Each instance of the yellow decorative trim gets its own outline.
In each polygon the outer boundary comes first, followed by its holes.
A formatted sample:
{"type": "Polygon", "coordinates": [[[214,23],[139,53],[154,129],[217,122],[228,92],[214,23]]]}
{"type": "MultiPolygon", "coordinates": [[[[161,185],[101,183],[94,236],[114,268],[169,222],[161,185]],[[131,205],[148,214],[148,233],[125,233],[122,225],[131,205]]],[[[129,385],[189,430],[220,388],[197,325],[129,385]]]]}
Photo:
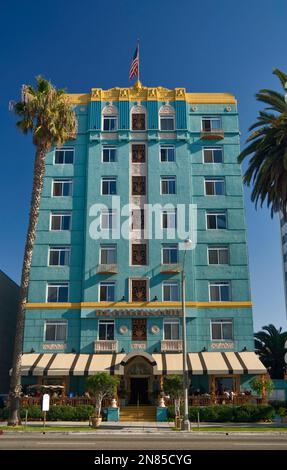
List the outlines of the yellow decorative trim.
{"type": "MultiPolygon", "coordinates": [[[[93,308],[105,309],[106,308],[112,309],[113,308],[121,309],[126,308],[155,308],[153,309],[162,308],[181,308],[181,302],[90,302],[72,303],[69,302],[65,303],[26,303],[26,309],[70,309],[93,308]]],[[[248,301],[239,301],[237,302],[186,302],[186,307],[191,308],[252,308],[252,302],[248,301]]]]}
{"type": "Polygon", "coordinates": [[[106,90],[99,88],[91,88],[91,94],[66,94],[72,104],[83,104],[92,101],[172,101],[183,100],[190,104],[236,104],[237,101],[233,95],[228,93],[186,93],[185,88],[176,88],[171,90],[163,87],[145,87],[138,81],[133,87],[123,88],[117,87],[106,90]]]}

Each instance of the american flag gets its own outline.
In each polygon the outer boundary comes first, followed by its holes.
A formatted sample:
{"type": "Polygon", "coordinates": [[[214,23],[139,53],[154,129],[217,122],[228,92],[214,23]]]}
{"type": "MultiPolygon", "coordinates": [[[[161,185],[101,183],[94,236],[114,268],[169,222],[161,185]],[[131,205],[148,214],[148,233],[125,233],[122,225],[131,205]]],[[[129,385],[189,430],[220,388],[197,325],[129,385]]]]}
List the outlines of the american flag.
{"type": "Polygon", "coordinates": [[[129,73],[129,79],[131,80],[133,77],[138,76],[139,66],[139,46],[138,44],[132,61],[129,73]]]}

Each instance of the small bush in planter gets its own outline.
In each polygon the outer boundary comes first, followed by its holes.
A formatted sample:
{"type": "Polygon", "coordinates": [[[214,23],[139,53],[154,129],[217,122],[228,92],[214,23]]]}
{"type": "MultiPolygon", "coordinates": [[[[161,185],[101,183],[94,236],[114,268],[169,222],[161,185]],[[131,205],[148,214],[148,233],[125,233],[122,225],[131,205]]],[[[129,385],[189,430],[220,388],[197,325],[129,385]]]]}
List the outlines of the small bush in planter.
{"type": "Polygon", "coordinates": [[[119,378],[115,376],[110,375],[104,372],[98,373],[92,376],[88,377],[86,383],[86,387],[88,391],[91,395],[95,397],[96,401],[95,412],[92,418],[93,426],[97,426],[100,424],[101,420],[102,402],[105,397],[111,397],[115,395],[119,384],[119,378]]]}

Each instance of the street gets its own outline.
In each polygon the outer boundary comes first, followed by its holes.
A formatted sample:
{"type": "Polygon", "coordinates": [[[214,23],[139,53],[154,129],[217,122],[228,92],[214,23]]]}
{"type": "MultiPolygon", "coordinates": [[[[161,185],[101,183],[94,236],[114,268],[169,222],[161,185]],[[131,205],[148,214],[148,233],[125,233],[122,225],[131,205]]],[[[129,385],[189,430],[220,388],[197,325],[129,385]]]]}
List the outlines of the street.
{"type": "Polygon", "coordinates": [[[282,434],[267,433],[242,435],[236,433],[232,435],[204,433],[178,433],[174,432],[144,433],[127,433],[123,434],[119,433],[114,433],[110,434],[98,432],[92,434],[78,433],[29,433],[7,433],[0,436],[0,450],[110,450],[213,450],[287,450],[287,436],[282,434]]]}

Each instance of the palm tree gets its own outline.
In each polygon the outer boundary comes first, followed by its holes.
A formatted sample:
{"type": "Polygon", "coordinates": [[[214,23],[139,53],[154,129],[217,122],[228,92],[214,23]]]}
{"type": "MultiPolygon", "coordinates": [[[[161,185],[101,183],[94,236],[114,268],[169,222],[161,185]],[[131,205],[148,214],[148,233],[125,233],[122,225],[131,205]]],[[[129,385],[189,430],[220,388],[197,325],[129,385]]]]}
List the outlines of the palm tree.
{"type": "MultiPolygon", "coordinates": [[[[266,202],[271,211],[271,216],[277,212],[282,211],[286,218],[287,194],[287,103],[285,102],[284,95],[276,91],[266,89],[262,89],[256,95],[256,99],[268,105],[267,109],[260,111],[256,121],[248,130],[252,131],[247,140],[248,146],[239,154],[238,161],[241,162],[250,156],[247,169],[244,175],[244,183],[249,186],[253,184],[251,199],[257,207],[259,201],[261,206],[266,202]]],[[[273,72],[279,79],[284,90],[286,86],[287,80],[287,75],[278,69],[276,69],[273,72]]]]}
{"type": "Polygon", "coordinates": [[[20,119],[16,125],[25,135],[31,132],[36,150],[34,165],[33,185],[31,203],[21,279],[19,302],[17,317],[16,331],[9,397],[9,412],[8,425],[17,425],[20,421],[19,413],[21,385],[21,361],[25,314],[25,306],[27,298],[30,269],[39,213],[40,201],[43,184],[45,165],[45,155],[54,146],[61,146],[66,141],[76,136],[77,127],[75,114],[65,94],[64,90],[55,88],[49,81],[40,76],[36,78],[37,86],[25,85],[22,90],[22,100],[13,105],[13,110],[20,119]]]}
{"type": "Polygon", "coordinates": [[[287,331],[282,333],[282,328],[277,329],[274,325],[270,324],[267,326],[263,326],[262,330],[254,334],[255,342],[255,351],[259,356],[261,360],[267,369],[272,379],[283,379],[287,368],[285,360],[285,355],[287,352],[287,331]]]}

